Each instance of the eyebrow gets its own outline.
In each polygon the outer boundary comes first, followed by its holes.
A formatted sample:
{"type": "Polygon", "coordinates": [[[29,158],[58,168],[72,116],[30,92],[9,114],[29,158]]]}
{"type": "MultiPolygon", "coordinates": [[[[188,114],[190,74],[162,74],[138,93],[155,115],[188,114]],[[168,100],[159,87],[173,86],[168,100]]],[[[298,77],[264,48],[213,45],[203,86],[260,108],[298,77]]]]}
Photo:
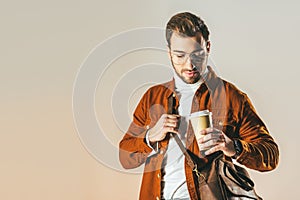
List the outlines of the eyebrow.
{"type": "Polygon", "coordinates": [[[172,52],[181,53],[187,53],[185,51],[177,50],[172,50],[172,52]]]}
{"type": "MultiPolygon", "coordinates": [[[[187,52],[179,50],[172,50],[172,52],[178,53],[182,53],[187,54],[187,52]]],[[[204,51],[204,49],[200,49],[202,48],[198,49],[197,49],[191,52],[192,53],[194,53],[198,51],[204,51]]]]}

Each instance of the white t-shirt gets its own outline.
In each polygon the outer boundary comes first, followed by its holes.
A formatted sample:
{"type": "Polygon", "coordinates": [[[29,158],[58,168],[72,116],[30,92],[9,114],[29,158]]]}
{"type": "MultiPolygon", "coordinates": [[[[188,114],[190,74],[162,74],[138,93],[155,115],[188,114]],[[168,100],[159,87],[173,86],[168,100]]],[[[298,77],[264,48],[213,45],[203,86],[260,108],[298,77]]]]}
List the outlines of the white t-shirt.
{"type": "MultiPolygon", "coordinates": [[[[168,148],[166,152],[165,157],[163,161],[162,180],[164,187],[162,193],[164,199],[172,199],[170,198],[179,199],[190,199],[190,198],[186,182],[184,163],[185,158],[181,150],[172,136],[169,141],[168,148]]],[[[185,139],[188,121],[188,117],[191,111],[192,101],[195,93],[200,86],[204,82],[200,79],[197,83],[191,84],[186,84],[174,71],[175,89],[176,93],[180,94],[181,98],[180,97],[179,103],[178,112],[181,117],[181,121],[179,129],[182,134],[181,134],[180,138],[185,146],[185,139]]],[[[146,138],[147,144],[151,147],[147,134],[146,138]]],[[[153,149],[149,156],[150,156],[156,153],[153,149]]],[[[205,75],[207,72],[207,68],[206,70],[205,75]]]]}
{"type": "MultiPolygon", "coordinates": [[[[185,174],[184,163],[185,158],[181,150],[173,137],[171,137],[169,143],[168,147],[163,163],[163,174],[162,181],[164,182],[163,197],[166,199],[176,198],[183,199],[190,199],[189,193],[187,187],[185,174]]],[[[174,71],[175,87],[175,91],[181,95],[179,103],[178,112],[181,117],[181,121],[179,129],[182,134],[180,137],[185,146],[185,139],[188,121],[188,116],[190,115],[192,102],[194,95],[196,91],[199,87],[201,85],[202,81],[192,84],[186,84],[174,71]]]]}

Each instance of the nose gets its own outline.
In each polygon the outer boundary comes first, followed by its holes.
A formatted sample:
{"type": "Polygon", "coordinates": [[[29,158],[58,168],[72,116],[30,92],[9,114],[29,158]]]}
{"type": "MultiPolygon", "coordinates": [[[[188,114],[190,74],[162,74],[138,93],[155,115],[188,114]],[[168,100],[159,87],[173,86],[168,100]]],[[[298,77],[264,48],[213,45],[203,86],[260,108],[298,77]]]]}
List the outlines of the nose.
{"type": "Polygon", "coordinates": [[[192,58],[188,57],[186,63],[185,64],[185,68],[189,70],[193,70],[194,67],[191,61],[191,59],[192,58]]]}

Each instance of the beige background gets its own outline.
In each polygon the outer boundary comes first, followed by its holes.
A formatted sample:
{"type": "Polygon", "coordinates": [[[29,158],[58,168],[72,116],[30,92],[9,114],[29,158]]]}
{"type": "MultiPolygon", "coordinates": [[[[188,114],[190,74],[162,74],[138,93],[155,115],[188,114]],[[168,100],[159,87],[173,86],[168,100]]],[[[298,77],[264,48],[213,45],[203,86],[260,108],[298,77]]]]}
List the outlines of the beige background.
{"type": "MultiPolygon", "coordinates": [[[[116,171],[101,164],[88,153],[80,142],[73,119],[72,108],[72,90],[78,69],[91,50],[102,41],[113,35],[126,30],[139,27],[164,27],[170,16],[179,11],[188,10],[201,15],[206,21],[211,31],[212,55],[222,77],[236,84],[239,88],[248,93],[259,113],[263,118],[280,147],[280,166],[274,171],[266,173],[251,172],[258,191],[265,199],[297,199],[299,174],[298,167],[300,162],[298,156],[299,92],[297,80],[298,72],[300,21],[298,1],[217,1],[181,1],[177,0],[157,1],[81,1],[62,0],[42,1],[2,1],[0,8],[1,35],[0,33],[0,91],[1,95],[0,114],[0,199],[13,200],[54,200],[137,199],[141,175],[116,171]]],[[[116,138],[122,138],[121,133],[116,138]]]]}

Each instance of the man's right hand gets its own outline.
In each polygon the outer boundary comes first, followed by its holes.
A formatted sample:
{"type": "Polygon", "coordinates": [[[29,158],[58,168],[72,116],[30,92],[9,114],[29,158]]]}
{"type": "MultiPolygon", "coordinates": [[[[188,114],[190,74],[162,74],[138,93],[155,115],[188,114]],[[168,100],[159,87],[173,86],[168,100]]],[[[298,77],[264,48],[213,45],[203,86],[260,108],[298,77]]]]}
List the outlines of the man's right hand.
{"type": "Polygon", "coordinates": [[[180,115],[170,114],[163,114],[157,122],[155,126],[148,130],[148,133],[149,141],[152,143],[163,140],[166,136],[167,133],[170,132],[178,134],[178,130],[180,115]]]}

